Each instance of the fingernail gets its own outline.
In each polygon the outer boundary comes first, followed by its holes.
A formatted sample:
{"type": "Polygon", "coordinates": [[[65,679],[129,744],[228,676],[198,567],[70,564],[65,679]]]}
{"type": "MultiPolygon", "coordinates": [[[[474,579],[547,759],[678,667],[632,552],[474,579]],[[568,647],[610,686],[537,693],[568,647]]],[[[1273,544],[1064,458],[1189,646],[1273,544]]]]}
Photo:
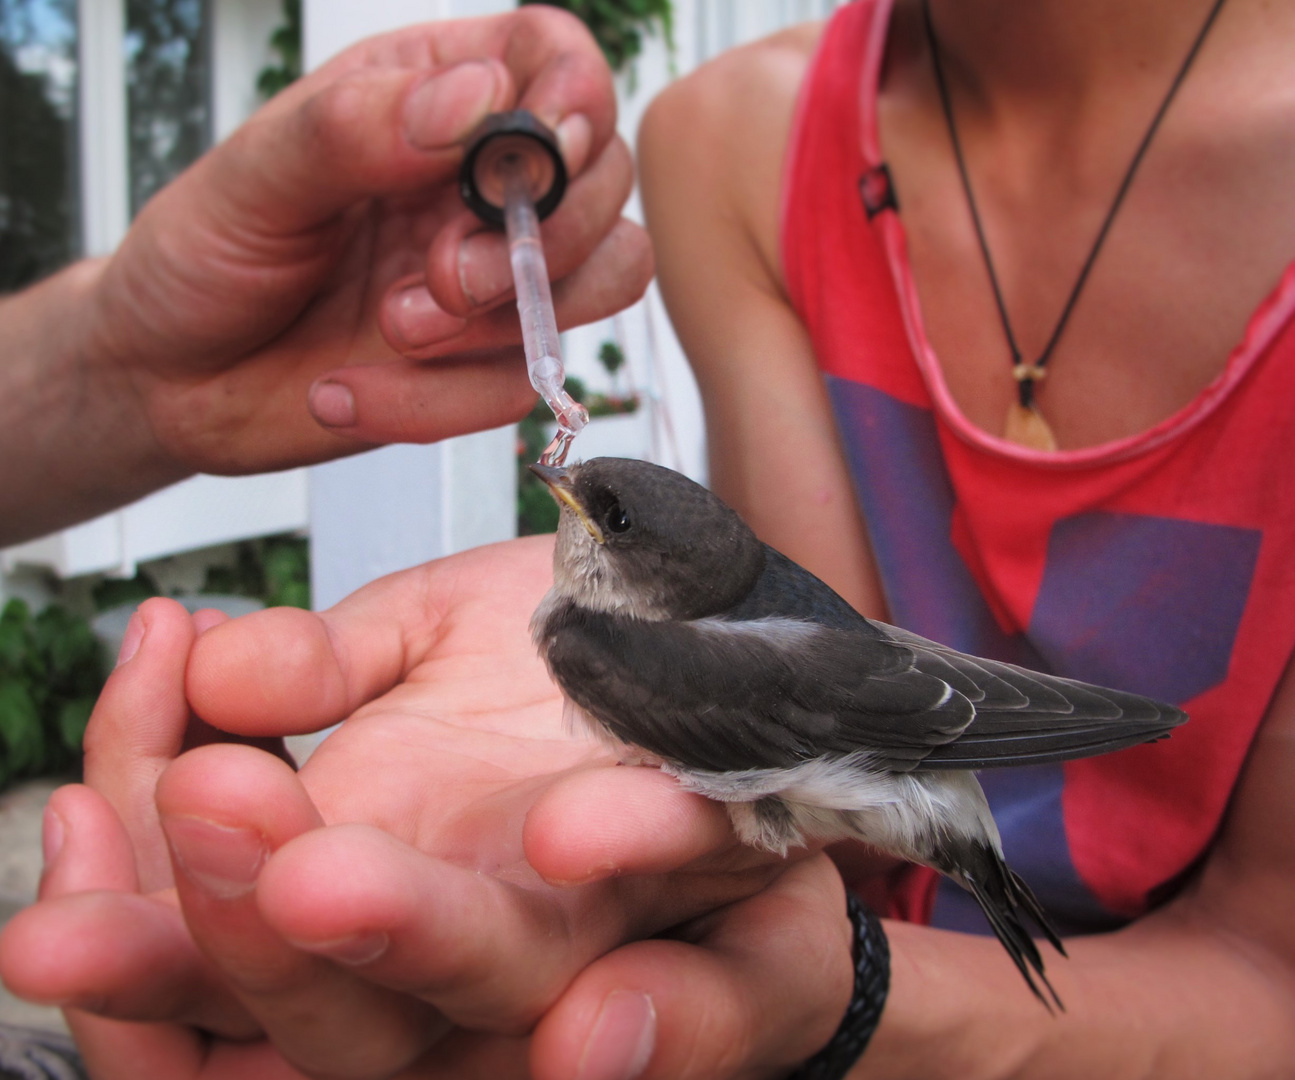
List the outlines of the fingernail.
{"type": "Polygon", "coordinates": [[[346,965],[357,966],[373,962],[383,955],[388,949],[390,942],[388,935],[379,931],[323,942],[304,942],[292,939],[291,943],[302,950],[331,959],[346,965]]]}
{"type": "Polygon", "coordinates": [[[323,380],[312,385],[308,395],[308,406],[312,414],[319,423],[327,427],[348,427],[356,424],[357,414],[354,396],[349,388],[339,383],[323,380]]]}
{"type": "Polygon", "coordinates": [[[411,349],[417,348],[438,342],[461,332],[467,325],[467,320],[447,313],[436,304],[425,285],[420,284],[403,290],[392,297],[392,329],[403,345],[411,349]]]}
{"type": "Polygon", "coordinates": [[[65,821],[48,805],[43,812],[42,821],[42,844],[43,864],[46,872],[51,868],[62,849],[66,834],[65,821]]]}
{"type": "Polygon", "coordinates": [[[548,875],[544,875],[544,881],[550,885],[566,888],[588,884],[592,882],[619,875],[621,871],[619,864],[612,862],[607,862],[587,867],[580,872],[568,877],[555,877],[548,875]]]}
{"type": "Polygon", "coordinates": [[[118,667],[130,661],[138,651],[143,639],[146,628],[141,616],[137,610],[131,617],[125,630],[116,663],[118,667]]]}
{"type": "Polygon", "coordinates": [[[467,236],[460,246],[458,256],[458,272],[460,285],[467,299],[476,307],[491,303],[513,286],[513,280],[505,241],[499,233],[479,232],[467,236]]]}
{"type": "Polygon", "coordinates": [[[581,1056],[576,1080],[633,1080],[645,1071],[653,1052],[656,1032],[656,1013],[651,998],[644,994],[632,991],[613,991],[605,1000],[594,1027],[581,1056]]]}
{"type": "Polygon", "coordinates": [[[235,899],[251,892],[268,855],[268,849],[262,834],[252,829],[223,826],[210,821],[190,817],[164,818],[161,823],[175,860],[189,879],[215,898],[223,900],[235,899]]]}
{"type": "Polygon", "coordinates": [[[559,123],[554,132],[564,161],[570,174],[574,175],[580,172],[586,162],[592,142],[592,125],[586,116],[577,113],[567,117],[559,123]]]}
{"type": "Polygon", "coordinates": [[[446,148],[464,139],[491,110],[499,88],[499,76],[493,64],[487,61],[466,61],[436,74],[412,90],[405,104],[404,117],[406,138],[418,150],[431,150],[446,148]]]}

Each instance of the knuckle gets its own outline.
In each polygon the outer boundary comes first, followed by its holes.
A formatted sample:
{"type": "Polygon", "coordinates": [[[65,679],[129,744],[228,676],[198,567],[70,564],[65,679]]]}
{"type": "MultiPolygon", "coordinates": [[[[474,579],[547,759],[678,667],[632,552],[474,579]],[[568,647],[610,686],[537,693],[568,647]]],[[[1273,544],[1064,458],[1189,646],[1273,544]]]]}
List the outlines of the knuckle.
{"type": "Polygon", "coordinates": [[[314,156],[331,157],[345,151],[352,141],[356,131],[363,130],[369,95],[362,74],[341,77],[323,88],[303,104],[298,115],[298,134],[303,147],[314,156]]]}

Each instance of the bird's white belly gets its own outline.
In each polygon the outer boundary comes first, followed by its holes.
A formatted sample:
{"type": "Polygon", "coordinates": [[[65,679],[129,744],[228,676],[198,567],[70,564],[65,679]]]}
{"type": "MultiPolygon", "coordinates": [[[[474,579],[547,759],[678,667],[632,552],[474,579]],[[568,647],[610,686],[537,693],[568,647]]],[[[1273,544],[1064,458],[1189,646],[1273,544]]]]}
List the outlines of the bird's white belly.
{"type": "Polygon", "coordinates": [[[794,845],[854,838],[905,860],[929,864],[941,837],[966,834],[983,840],[996,851],[1001,850],[998,832],[975,774],[966,771],[894,773],[869,768],[866,753],[841,759],[809,761],[788,769],[763,769],[724,773],[691,771],[668,764],[661,766],[687,789],[726,803],[738,838],[751,846],[783,854],[794,845]],[[784,818],[772,803],[760,803],[773,797],[787,809],[784,818]]]}

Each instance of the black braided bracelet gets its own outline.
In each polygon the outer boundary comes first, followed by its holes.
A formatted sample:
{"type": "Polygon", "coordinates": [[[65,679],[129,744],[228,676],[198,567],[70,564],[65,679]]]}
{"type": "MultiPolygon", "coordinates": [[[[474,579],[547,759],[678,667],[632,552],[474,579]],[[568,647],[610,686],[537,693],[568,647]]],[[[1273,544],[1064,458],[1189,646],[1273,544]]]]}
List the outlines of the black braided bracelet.
{"type": "Polygon", "coordinates": [[[787,1080],[842,1080],[864,1052],[880,1021],[889,988],[890,960],[888,941],[879,919],[852,893],[847,892],[847,912],[854,930],[853,946],[855,973],[853,994],[841,1024],[829,1042],[794,1072],[787,1080]]]}

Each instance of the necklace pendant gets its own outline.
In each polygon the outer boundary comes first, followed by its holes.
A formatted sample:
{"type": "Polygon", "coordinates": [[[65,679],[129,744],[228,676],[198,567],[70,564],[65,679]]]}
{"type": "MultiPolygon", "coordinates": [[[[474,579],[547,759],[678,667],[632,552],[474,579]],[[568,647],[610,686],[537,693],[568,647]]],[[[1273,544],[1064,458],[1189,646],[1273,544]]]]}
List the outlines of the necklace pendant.
{"type": "Polygon", "coordinates": [[[1013,401],[1008,410],[1005,426],[1004,436],[1007,440],[1031,449],[1044,452],[1055,452],[1058,448],[1055,437],[1046,420],[1035,406],[1024,406],[1018,401],[1013,401]]]}

